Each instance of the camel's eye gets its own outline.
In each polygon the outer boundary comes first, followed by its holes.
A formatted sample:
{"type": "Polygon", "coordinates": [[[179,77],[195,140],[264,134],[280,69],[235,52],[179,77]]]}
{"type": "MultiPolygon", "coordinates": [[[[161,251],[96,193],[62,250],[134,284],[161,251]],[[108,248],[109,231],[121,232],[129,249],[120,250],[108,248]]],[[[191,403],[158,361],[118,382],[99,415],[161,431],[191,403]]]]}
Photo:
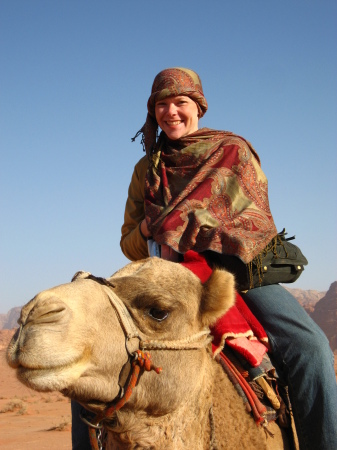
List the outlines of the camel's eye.
{"type": "Polygon", "coordinates": [[[163,310],[154,307],[149,310],[149,315],[154,319],[159,322],[163,321],[164,320],[168,317],[169,314],[168,311],[163,310]]]}

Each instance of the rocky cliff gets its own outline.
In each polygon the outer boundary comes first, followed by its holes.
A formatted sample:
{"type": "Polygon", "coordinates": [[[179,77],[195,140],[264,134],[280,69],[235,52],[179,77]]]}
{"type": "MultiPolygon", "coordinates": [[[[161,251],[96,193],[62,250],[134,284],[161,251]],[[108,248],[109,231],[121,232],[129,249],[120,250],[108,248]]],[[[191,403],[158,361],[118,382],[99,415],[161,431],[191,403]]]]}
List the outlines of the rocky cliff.
{"type": "Polygon", "coordinates": [[[332,283],[328,291],[324,297],[316,303],[314,310],[311,315],[313,319],[323,330],[327,336],[329,340],[330,345],[333,351],[337,350],[337,281],[332,283]]]}
{"type": "Polygon", "coordinates": [[[305,290],[293,288],[288,288],[289,285],[284,285],[285,290],[286,289],[296,298],[303,308],[307,311],[309,315],[313,312],[318,301],[322,299],[326,295],[326,291],[309,290],[305,290]]]}
{"type": "Polygon", "coordinates": [[[17,322],[20,316],[21,307],[15,307],[10,310],[7,314],[0,314],[0,330],[3,329],[12,329],[18,327],[18,326],[17,322]]]}

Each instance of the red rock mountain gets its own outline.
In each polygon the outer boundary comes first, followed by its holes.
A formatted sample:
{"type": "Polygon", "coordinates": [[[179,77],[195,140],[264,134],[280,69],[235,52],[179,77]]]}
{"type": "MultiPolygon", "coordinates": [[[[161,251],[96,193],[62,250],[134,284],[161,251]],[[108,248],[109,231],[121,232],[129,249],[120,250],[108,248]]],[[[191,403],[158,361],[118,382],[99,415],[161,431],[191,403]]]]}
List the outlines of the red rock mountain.
{"type": "Polygon", "coordinates": [[[321,327],[327,336],[329,340],[330,345],[333,351],[337,350],[337,281],[332,283],[328,291],[324,297],[316,303],[314,310],[311,316],[316,323],[321,327]]]}
{"type": "Polygon", "coordinates": [[[309,315],[313,312],[318,301],[322,299],[326,295],[326,291],[309,290],[305,290],[293,288],[289,288],[287,284],[282,286],[289,291],[298,301],[301,305],[308,313],[309,315]]]}
{"type": "Polygon", "coordinates": [[[10,329],[19,327],[17,322],[20,316],[21,307],[14,307],[6,314],[0,314],[0,330],[3,329],[10,329]]]}

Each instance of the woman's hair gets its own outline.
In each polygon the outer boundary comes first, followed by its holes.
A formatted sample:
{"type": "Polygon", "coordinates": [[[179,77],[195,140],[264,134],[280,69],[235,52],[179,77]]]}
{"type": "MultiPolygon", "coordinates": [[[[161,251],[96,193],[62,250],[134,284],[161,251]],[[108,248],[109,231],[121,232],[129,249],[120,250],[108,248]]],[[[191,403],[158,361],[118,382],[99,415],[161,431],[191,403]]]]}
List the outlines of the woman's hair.
{"type": "Polygon", "coordinates": [[[198,115],[200,119],[206,112],[208,107],[206,99],[204,96],[201,81],[197,73],[189,69],[183,68],[169,68],[160,72],[155,78],[152,87],[151,94],[148,100],[147,106],[148,112],[146,121],[143,127],[137,133],[132,140],[134,141],[139,134],[142,134],[142,143],[147,155],[151,154],[155,146],[157,138],[158,126],[155,116],[155,105],[157,101],[170,97],[181,95],[190,97],[196,104],[198,108],[198,115]]]}

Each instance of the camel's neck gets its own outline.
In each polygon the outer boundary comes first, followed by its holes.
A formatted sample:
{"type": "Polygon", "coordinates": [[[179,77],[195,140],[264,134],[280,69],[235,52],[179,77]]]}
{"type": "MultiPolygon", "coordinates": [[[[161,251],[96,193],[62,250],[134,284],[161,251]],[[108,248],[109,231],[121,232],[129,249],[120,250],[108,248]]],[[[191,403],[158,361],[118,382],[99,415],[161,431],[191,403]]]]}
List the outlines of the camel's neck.
{"type": "Polygon", "coordinates": [[[211,439],[215,437],[214,448],[221,450],[236,450],[239,442],[242,449],[266,449],[281,450],[287,447],[279,429],[275,423],[271,423],[269,429],[275,438],[267,440],[264,430],[256,426],[253,419],[247,412],[241,398],[237,394],[234,387],[218,363],[208,356],[206,365],[200,364],[200,374],[197,381],[195,390],[188,395],[173,412],[162,414],[148,414],[142,410],[124,409],[117,414],[120,426],[110,431],[108,441],[107,450],[133,450],[137,448],[150,448],[154,450],[207,450],[211,449],[211,439]],[[212,407],[214,423],[209,415],[212,407]]]}
{"type": "Polygon", "coordinates": [[[143,411],[134,411],[124,408],[118,414],[118,421],[120,425],[109,434],[109,444],[107,448],[111,450],[142,448],[152,448],[170,450],[181,450],[189,448],[197,450],[210,449],[211,425],[210,413],[212,406],[212,388],[214,381],[214,368],[216,364],[208,355],[204,355],[204,360],[200,362],[200,370],[194,391],[172,412],[162,415],[150,415],[143,411]]]}

